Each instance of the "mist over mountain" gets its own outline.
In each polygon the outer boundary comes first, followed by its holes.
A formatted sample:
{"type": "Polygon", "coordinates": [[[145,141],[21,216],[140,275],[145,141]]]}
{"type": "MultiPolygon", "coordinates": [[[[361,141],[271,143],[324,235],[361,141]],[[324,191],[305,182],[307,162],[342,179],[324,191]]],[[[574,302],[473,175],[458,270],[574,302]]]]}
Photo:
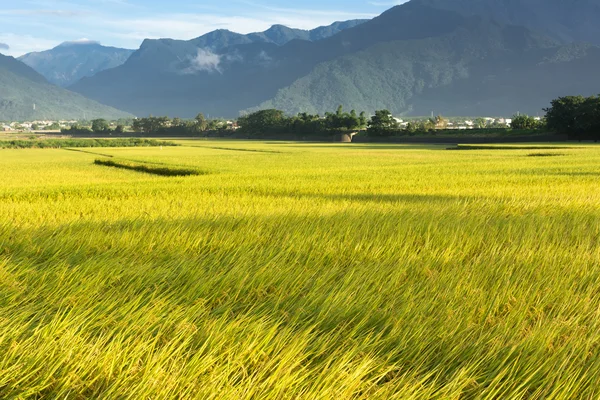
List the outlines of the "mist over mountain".
{"type": "Polygon", "coordinates": [[[126,117],[130,115],[126,113],[85,98],[79,94],[67,90],[51,84],[41,75],[28,66],[12,57],[5,56],[0,54],[0,120],[9,121],[41,119],[52,119],[117,118],[126,117]]]}
{"type": "Polygon", "coordinates": [[[23,62],[41,74],[51,83],[65,87],[70,85],[87,76],[92,76],[101,71],[122,65],[134,51],[130,50],[103,46],[96,42],[87,40],[66,42],[50,50],[25,54],[18,59],[23,62]]]}
{"type": "MultiPolygon", "coordinates": [[[[502,1],[508,11],[496,18],[488,12],[474,13],[447,9],[445,1],[415,0],[391,9],[374,19],[342,30],[331,36],[314,41],[298,38],[288,39],[300,33],[277,26],[259,36],[241,35],[226,31],[216,31],[190,41],[148,40],[121,66],[82,80],[71,88],[89,97],[139,115],[164,114],[190,117],[201,111],[216,116],[235,117],[242,111],[275,106],[289,113],[305,111],[323,113],[339,106],[372,112],[376,109],[387,108],[400,115],[423,115],[435,111],[446,115],[467,114],[509,115],[518,111],[536,114],[554,97],[573,93],[592,94],[600,90],[600,79],[594,71],[600,60],[598,48],[591,44],[581,44],[521,25],[512,24],[501,16],[521,12],[523,0],[502,1]]],[[[555,0],[549,3],[558,14],[562,6],[555,0]]],[[[485,5],[488,0],[470,0],[473,5],[485,5]]]]}

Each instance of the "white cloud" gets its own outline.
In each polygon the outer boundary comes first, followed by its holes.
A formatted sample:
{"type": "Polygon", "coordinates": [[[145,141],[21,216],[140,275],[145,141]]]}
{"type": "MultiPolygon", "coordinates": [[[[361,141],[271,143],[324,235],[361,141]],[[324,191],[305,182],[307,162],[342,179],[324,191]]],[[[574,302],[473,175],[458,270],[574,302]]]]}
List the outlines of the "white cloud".
{"type": "Polygon", "coordinates": [[[272,57],[269,56],[267,52],[263,50],[259,53],[258,58],[261,61],[265,63],[269,63],[273,60],[272,57]]]}
{"type": "Polygon", "coordinates": [[[190,59],[190,65],[182,71],[185,74],[192,74],[203,71],[210,72],[216,72],[220,73],[222,72],[220,67],[221,59],[220,55],[214,53],[208,49],[198,48],[196,56],[190,59]]]}

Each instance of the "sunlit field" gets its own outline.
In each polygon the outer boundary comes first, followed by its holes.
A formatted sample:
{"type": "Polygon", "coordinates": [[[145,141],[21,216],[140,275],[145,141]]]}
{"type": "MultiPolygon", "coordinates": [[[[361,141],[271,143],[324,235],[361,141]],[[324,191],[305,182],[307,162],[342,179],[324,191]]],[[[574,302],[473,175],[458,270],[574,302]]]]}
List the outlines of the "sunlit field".
{"type": "Polygon", "coordinates": [[[445,146],[282,143],[182,140],[179,147],[0,150],[0,398],[5,399],[497,399],[594,399],[600,397],[600,146],[573,145],[451,150],[445,146]],[[98,159],[166,169],[199,171],[195,176],[166,176],[94,163],[98,159]]]}

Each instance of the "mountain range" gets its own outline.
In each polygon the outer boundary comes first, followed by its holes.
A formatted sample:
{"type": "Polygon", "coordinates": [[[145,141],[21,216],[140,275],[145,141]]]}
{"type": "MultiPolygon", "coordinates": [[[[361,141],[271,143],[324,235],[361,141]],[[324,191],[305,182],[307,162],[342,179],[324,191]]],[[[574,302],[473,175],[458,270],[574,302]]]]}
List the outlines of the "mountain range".
{"type": "MultiPolygon", "coordinates": [[[[63,43],[50,50],[28,53],[18,59],[41,74],[50,82],[60,86],[67,87],[75,83],[84,77],[90,77],[102,71],[120,66],[126,62],[134,50],[102,46],[99,42],[84,39],[63,43]]],[[[278,45],[283,45],[294,39],[317,41],[331,36],[345,29],[352,28],[367,20],[350,20],[316,28],[312,30],[293,29],[282,25],[275,25],[263,32],[250,33],[245,35],[223,30],[214,31],[188,42],[163,39],[156,41],[173,47],[176,54],[186,53],[186,49],[189,45],[200,48],[216,50],[233,45],[256,43],[272,43],[278,45]]]]}
{"type": "MultiPolygon", "coordinates": [[[[572,94],[592,95],[600,91],[600,78],[596,72],[600,59],[600,0],[573,0],[567,4],[562,0],[412,0],[373,19],[341,22],[307,31],[276,25],[263,32],[240,34],[225,30],[217,30],[191,40],[146,39],[137,51],[105,47],[90,41],[68,42],[46,52],[28,54],[20,58],[52,82],[97,101],[139,116],[151,114],[192,117],[201,112],[215,116],[229,117],[264,108],[279,108],[291,114],[301,112],[324,113],[342,104],[345,108],[371,112],[385,107],[397,115],[428,115],[432,112],[445,115],[510,115],[516,112],[538,114],[554,97],[572,94]]],[[[15,66],[17,61],[6,62],[6,56],[0,64],[0,78],[0,106],[8,116],[8,109],[23,117],[37,97],[37,116],[45,106],[53,112],[68,111],[70,116],[94,105],[105,114],[118,112],[51,85],[33,70],[15,66]]]]}
{"type": "Polygon", "coordinates": [[[134,51],[130,50],[103,46],[96,42],[85,40],[66,42],[50,50],[25,54],[18,59],[42,75],[51,83],[65,87],[70,85],[87,76],[91,76],[103,70],[116,67],[123,64],[134,51]]]}
{"type": "Polygon", "coordinates": [[[0,120],[9,121],[57,119],[85,119],[102,118],[117,119],[131,116],[132,115],[101,104],[75,93],[51,84],[41,75],[15,58],[0,54],[0,120]]]}
{"type": "MultiPolygon", "coordinates": [[[[47,51],[26,54],[17,60],[0,54],[0,120],[61,119],[120,118],[132,115],[101,104],[71,91],[58,87],[70,85],[84,77],[90,77],[102,71],[120,67],[135,51],[103,46],[96,42],[87,39],[64,43],[47,51]]],[[[275,46],[281,46],[293,40],[317,41],[331,36],[341,31],[362,24],[365,20],[351,20],[317,28],[309,31],[289,28],[278,24],[265,31],[244,35],[222,30],[212,32],[188,42],[165,39],[145,41],[140,50],[158,48],[167,54],[156,54],[157,65],[162,65],[189,53],[201,57],[201,50],[206,52],[217,51],[232,45],[259,43],[275,46]]],[[[107,99],[110,104],[120,90],[111,86],[114,90],[107,99]]],[[[142,52],[142,59],[149,55],[142,52]]],[[[194,68],[193,61],[187,68],[194,68]]],[[[133,64],[137,63],[134,57],[133,64]]]]}
{"type": "Polygon", "coordinates": [[[600,59],[598,44],[600,29],[593,23],[600,15],[599,0],[575,0],[583,5],[581,11],[566,13],[562,0],[537,0],[413,0],[389,10],[372,20],[342,29],[331,36],[312,41],[296,38],[288,28],[274,27],[259,40],[225,31],[218,31],[190,41],[166,40],[148,40],[122,65],[77,82],[71,89],[89,97],[139,115],[166,114],[190,117],[201,111],[216,116],[235,117],[241,112],[273,107],[292,113],[306,111],[322,113],[334,109],[339,105],[369,112],[385,107],[400,115],[427,115],[432,111],[446,115],[510,115],[518,111],[537,115],[554,97],[569,94],[594,94],[600,89],[600,78],[595,71],[600,59]],[[284,32],[284,40],[275,40],[278,31],[284,32]],[[581,26],[573,22],[581,16],[581,26]]]}

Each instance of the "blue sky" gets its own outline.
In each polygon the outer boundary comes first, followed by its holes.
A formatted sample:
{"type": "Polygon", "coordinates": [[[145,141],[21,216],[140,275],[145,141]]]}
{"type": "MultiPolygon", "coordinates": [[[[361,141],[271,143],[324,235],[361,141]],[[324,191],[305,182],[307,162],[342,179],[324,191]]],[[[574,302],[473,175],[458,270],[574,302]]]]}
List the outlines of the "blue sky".
{"type": "Polygon", "coordinates": [[[280,0],[206,0],[200,1],[176,0],[0,0],[0,53],[16,56],[32,51],[46,50],[66,41],[85,39],[98,41],[105,45],[137,49],[144,38],[154,38],[167,37],[179,39],[190,39],[216,29],[227,29],[242,33],[261,31],[274,24],[282,24],[297,28],[308,29],[342,20],[372,17],[405,0],[304,0],[300,1],[280,0]]]}

